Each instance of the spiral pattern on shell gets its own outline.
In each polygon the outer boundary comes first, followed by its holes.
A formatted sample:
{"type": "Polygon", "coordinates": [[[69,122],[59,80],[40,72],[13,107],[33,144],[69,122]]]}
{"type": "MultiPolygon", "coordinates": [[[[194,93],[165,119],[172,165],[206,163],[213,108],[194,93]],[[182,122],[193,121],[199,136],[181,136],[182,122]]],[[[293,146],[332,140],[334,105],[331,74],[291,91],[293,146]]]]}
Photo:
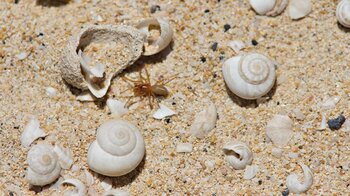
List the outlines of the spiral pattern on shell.
{"type": "Polygon", "coordinates": [[[58,162],[58,160],[57,155],[53,152],[53,147],[47,144],[39,144],[37,145],[32,147],[28,153],[27,160],[29,166],[26,178],[30,184],[43,186],[50,183],[57,179],[61,170],[61,168],[58,162]]]}
{"type": "Polygon", "coordinates": [[[340,1],[337,7],[336,12],[336,16],[339,23],[345,27],[350,28],[350,1],[348,0],[344,0],[340,1]]]}
{"type": "Polygon", "coordinates": [[[253,53],[245,55],[240,59],[239,66],[239,72],[242,78],[247,82],[255,85],[260,84],[265,81],[268,77],[270,72],[271,62],[268,58],[263,55],[256,53],[253,53]]]}
{"type": "Polygon", "coordinates": [[[224,154],[226,155],[226,159],[229,164],[235,169],[239,170],[240,169],[244,169],[246,166],[251,164],[253,159],[253,154],[250,149],[245,143],[238,141],[234,141],[226,144],[223,148],[224,154]]]}
{"type": "Polygon", "coordinates": [[[123,156],[129,153],[135,148],[136,144],[136,135],[135,131],[137,131],[136,127],[124,121],[119,121],[119,123],[115,123],[114,121],[110,121],[108,122],[103,124],[99,127],[97,135],[97,141],[101,148],[107,152],[115,156],[123,156]]]}

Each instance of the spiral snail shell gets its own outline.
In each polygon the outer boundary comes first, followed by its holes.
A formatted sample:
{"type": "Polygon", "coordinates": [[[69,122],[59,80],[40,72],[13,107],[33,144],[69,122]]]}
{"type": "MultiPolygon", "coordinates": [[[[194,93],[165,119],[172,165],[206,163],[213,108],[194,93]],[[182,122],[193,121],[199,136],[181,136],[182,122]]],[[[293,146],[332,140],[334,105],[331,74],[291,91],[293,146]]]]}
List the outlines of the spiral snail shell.
{"type": "Polygon", "coordinates": [[[281,14],[288,4],[288,0],[249,0],[251,7],[260,15],[275,16],[281,14]]]}
{"type": "Polygon", "coordinates": [[[89,168],[98,173],[108,176],[120,176],[128,173],[137,167],[142,160],[145,152],[145,146],[143,138],[137,127],[125,121],[121,120],[111,120],[104,123],[98,128],[96,140],[90,145],[87,156],[89,168]]]}
{"type": "Polygon", "coordinates": [[[228,143],[223,147],[223,151],[226,156],[225,158],[230,165],[235,169],[238,170],[245,169],[246,166],[251,164],[253,159],[253,154],[250,149],[245,143],[238,141],[233,141],[228,143]]]}
{"type": "Polygon", "coordinates": [[[350,1],[348,0],[343,0],[341,1],[340,1],[337,7],[336,11],[336,15],[338,22],[342,25],[347,28],[350,28],[350,1]]]}
{"type": "Polygon", "coordinates": [[[270,59],[263,55],[258,53],[250,53],[242,56],[238,56],[231,58],[224,62],[223,69],[223,73],[225,81],[228,87],[233,93],[242,98],[247,99],[256,99],[261,97],[266,94],[271,90],[274,85],[276,76],[275,72],[275,68],[273,63],[270,59]]]}
{"type": "Polygon", "coordinates": [[[27,162],[29,165],[26,176],[28,182],[33,185],[41,186],[52,183],[54,181],[58,178],[60,174],[61,168],[58,161],[58,158],[51,145],[45,144],[39,144],[34,146],[29,150],[27,158],[27,162]]]}

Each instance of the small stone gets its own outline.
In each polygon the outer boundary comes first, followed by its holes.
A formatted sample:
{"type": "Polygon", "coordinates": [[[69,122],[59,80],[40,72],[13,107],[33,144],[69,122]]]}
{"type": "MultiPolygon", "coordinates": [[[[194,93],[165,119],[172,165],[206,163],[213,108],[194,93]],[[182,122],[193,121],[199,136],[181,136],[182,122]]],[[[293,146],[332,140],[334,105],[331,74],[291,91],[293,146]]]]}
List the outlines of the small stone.
{"type": "Polygon", "coordinates": [[[289,153],[288,156],[290,158],[295,159],[299,157],[299,154],[297,153],[289,153]]]}
{"type": "Polygon", "coordinates": [[[215,166],[215,160],[206,160],[205,162],[205,166],[209,169],[213,169],[215,166]]]}
{"type": "Polygon", "coordinates": [[[28,54],[25,52],[23,52],[21,53],[16,56],[18,59],[19,60],[25,60],[23,59],[27,58],[28,54]]]}
{"type": "Polygon", "coordinates": [[[346,120],[344,116],[341,113],[337,118],[328,120],[327,125],[328,123],[329,128],[332,130],[336,130],[340,129],[342,125],[345,121],[346,120]]]}
{"type": "Polygon", "coordinates": [[[274,157],[279,158],[282,156],[283,150],[279,148],[273,148],[271,153],[274,157]]]}
{"type": "Polygon", "coordinates": [[[152,5],[150,9],[150,13],[154,13],[161,10],[159,5],[152,5]]]}
{"type": "Polygon", "coordinates": [[[288,188],[283,191],[282,192],[282,196],[288,196],[289,194],[289,189],[288,188]]]}
{"type": "Polygon", "coordinates": [[[50,98],[51,96],[51,98],[56,96],[57,92],[56,94],[56,89],[55,89],[52,87],[47,87],[46,89],[46,93],[50,98]]]}
{"type": "Polygon", "coordinates": [[[255,165],[251,165],[251,166],[248,165],[245,170],[243,178],[247,180],[253,179],[259,171],[259,167],[255,165]]]}
{"type": "Polygon", "coordinates": [[[228,24],[225,24],[224,27],[224,32],[226,32],[232,27],[228,24]]]}
{"type": "Polygon", "coordinates": [[[219,43],[215,42],[214,43],[211,47],[212,50],[215,51],[217,50],[218,44],[219,43]]]}
{"type": "Polygon", "coordinates": [[[176,148],[176,152],[181,153],[187,153],[192,152],[192,148],[193,148],[191,143],[179,143],[176,148]]]}
{"type": "Polygon", "coordinates": [[[256,46],[257,44],[258,46],[258,43],[254,38],[252,41],[252,45],[256,46]]]}

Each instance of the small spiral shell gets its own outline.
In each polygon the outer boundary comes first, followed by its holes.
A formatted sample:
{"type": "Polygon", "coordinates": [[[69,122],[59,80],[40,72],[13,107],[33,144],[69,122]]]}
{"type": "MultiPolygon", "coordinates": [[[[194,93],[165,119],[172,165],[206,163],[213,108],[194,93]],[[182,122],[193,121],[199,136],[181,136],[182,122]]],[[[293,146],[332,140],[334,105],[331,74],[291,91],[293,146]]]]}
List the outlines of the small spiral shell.
{"type": "Polygon", "coordinates": [[[273,86],[275,82],[275,70],[274,65],[270,59],[263,55],[258,53],[251,53],[241,56],[233,57],[224,62],[223,70],[224,78],[229,89],[238,96],[247,99],[256,99],[264,95],[270,91],[273,86]]]}
{"type": "Polygon", "coordinates": [[[27,160],[29,166],[26,177],[29,183],[33,185],[37,185],[42,186],[50,183],[56,180],[59,176],[61,169],[60,164],[59,166],[57,155],[53,152],[53,147],[47,144],[40,144],[33,146],[28,153],[27,160]]]}
{"type": "Polygon", "coordinates": [[[238,141],[234,141],[226,144],[223,148],[224,153],[226,157],[225,158],[230,165],[235,169],[238,170],[245,169],[246,166],[251,164],[253,159],[253,154],[250,149],[245,143],[238,141]]]}
{"type": "Polygon", "coordinates": [[[97,139],[90,146],[88,152],[88,164],[91,169],[96,172],[108,176],[120,176],[125,174],[131,171],[136,168],[138,164],[142,161],[144,154],[145,150],[145,146],[143,138],[137,127],[125,121],[119,120],[111,120],[106,122],[99,127],[97,131],[97,139]]]}
{"type": "Polygon", "coordinates": [[[350,28],[350,1],[348,0],[343,0],[341,1],[340,1],[337,7],[336,11],[336,15],[338,22],[342,25],[347,28],[350,28]]]}
{"type": "Polygon", "coordinates": [[[249,0],[249,2],[252,8],[260,15],[275,16],[281,14],[284,10],[288,4],[288,0],[249,0]]]}

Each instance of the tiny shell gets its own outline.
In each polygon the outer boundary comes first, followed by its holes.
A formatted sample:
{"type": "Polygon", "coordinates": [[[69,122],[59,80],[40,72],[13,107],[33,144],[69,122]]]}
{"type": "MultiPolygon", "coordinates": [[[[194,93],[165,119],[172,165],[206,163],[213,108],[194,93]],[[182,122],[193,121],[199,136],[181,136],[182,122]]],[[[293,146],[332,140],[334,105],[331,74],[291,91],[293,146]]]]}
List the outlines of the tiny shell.
{"type": "Polygon", "coordinates": [[[146,38],[144,46],[144,51],[143,55],[147,56],[155,54],[161,51],[170,44],[171,41],[173,36],[173,31],[170,25],[166,20],[160,19],[151,18],[142,21],[135,27],[145,34],[147,38],[146,38]],[[151,35],[150,30],[152,29],[156,29],[159,28],[160,32],[160,36],[157,38],[155,38],[151,35]]]}
{"type": "Polygon", "coordinates": [[[325,113],[322,113],[322,119],[320,125],[319,130],[323,130],[327,128],[327,124],[326,115],[325,113]]]}
{"type": "Polygon", "coordinates": [[[249,2],[251,6],[259,15],[263,15],[274,16],[281,14],[288,4],[288,0],[249,0],[249,2]]]}
{"type": "Polygon", "coordinates": [[[64,180],[61,184],[68,184],[72,185],[76,187],[76,190],[74,191],[67,191],[63,194],[65,195],[74,196],[85,196],[87,192],[85,185],[79,180],[77,179],[68,179],[64,180]]]}
{"type": "Polygon", "coordinates": [[[60,144],[56,143],[54,149],[53,149],[56,154],[57,154],[59,161],[60,164],[63,169],[68,169],[72,166],[73,162],[72,153],[69,149],[65,148],[63,148],[60,144]]]}
{"type": "Polygon", "coordinates": [[[275,115],[268,123],[266,127],[266,133],[267,137],[271,139],[274,145],[278,147],[283,147],[287,145],[293,134],[293,132],[292,128],[293,122],[288,116],[284,115],[275,115]]]}
{"type": "Polygon", "coordinates": [[[96,100],[98,99],[89,91],[84,91],[80,93],[76,98],[76,100],[83,102],[97,101],[96,100]]]}
{"type": "Polygon", "coordinates": [[[166,117],[171,116],[176,114],[176,112],[175,112],[169,108],[162,104],[159,104],[160,107],[159,108],[153,115],[153,118],[158,119],[162,119],[166,117]]]}
{"type": "Polygon", "coordinates": [[[129,109],[125,108],[125,103],[118,100],[112,99],[108,99],[106,102],[107,105],[112,114],[113,115],[117,117],[121,117],[122,116],[128,112],[128,110],[129,109]]]}
{"type": "Polygon", "coordinates": [[[322,105],[322,109],[329,110],[329,109],[333,109],[335,108],[337,103],[340,101],[341,97],[339,96],[334,96],[332,97],[331,97],[325,101],[322,105]]]}
{"type": "Polygon", "coordinates": [[[259,167],[255,165],[248,165],[245,170],[243,178],[247,180],[253,179],[259,171],[259,167]]]}
{"type": "Polygon", "coordinates": [[[309,14],[310,13],[312,9],[312,5],[311,0],[291,0],[289,4],[288,11],[290,17],[295,20],[298,19],[302,18],[309,14]]]}
{"type": "Polygon", "coordinates": [[[105,191],[107,192],[103,193],[103,196],[130,196],[131,194],[129,192],[121,190],[113,189],[114,190],[105,191]]]}
{"type": "Polygon", "coordinates": [[[187,153],[192,152],[192,144],[190,143],[179,143],[176,148],[176,152],[181,153],[187,153]]]}
{"type": "Polygon", "coordinates": [[[349,0],[341,0],[338,4],[336,11],[336,15],[338,22],[342,25],[347,28],[350,28],[350,4],[349,0]]]}
{"type": "Polygon", "coordinates": [[[237,141],[227,143],[223,148],[223,151],[226,156],[225,158],[230,165],[235,169],[238,170],[245,169],[248,164],[249,166],[252,162],[253,158],[253,154],[250,149],[245,143],[237,141]]]}
{"type": "Polygon", "coordinates": [[[215,128],[216,123],[217,119],[217,110],[214,104],[215,103],[210,103],[210,105],[204,110],[198,113],[195,117],[195,119],[190,128],[190,130],[191,134],[198,138],[204,138],[211,130],[215,128]]]}
{"type": "Polygon", "coordinates": [[[47,135],[41,128],[40,130],[40,125],[38,120],[34,115],[30,120],[29,122],[24,129],[24,131],[21,136],[21,145],[25,147],[29,147],[35,140],[41,137],[45,137],[47,135]]]}
{"type": "Polygon", "coordinates": [[[287,177],[286,182],[286,184],[290,192],[300,194],[305,192],[312,186],[313,182],[313,174],[309,167],[303,164],[300,164],[301,168],[302,167],[304,174],[304,181],[303,185],[298,179],[298,176],[295,174],[291,174],[287,177]]]}

